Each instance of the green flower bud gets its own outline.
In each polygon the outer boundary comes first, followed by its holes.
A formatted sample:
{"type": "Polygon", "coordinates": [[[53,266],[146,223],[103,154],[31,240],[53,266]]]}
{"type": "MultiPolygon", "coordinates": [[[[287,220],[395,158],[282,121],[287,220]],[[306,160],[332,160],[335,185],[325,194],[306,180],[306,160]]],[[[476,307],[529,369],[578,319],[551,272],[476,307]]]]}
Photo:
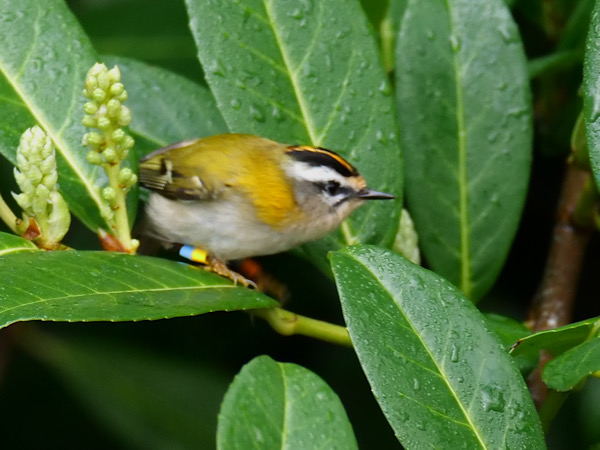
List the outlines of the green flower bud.
{"type": "Polygon", "coordinates": [[[128,94],[126,90],[122,90],[124,91],[114,97],[120,101],[120,102],[124,102],[127,100],[128,96],[128,94]]]}
{"type": "Polygon", "coordinates": [[[126,136],[126,135],[123,129],[119,128],[112,133],[112,138],[115,142],[120,143],[126,136]]]}
{"type": "Polygon", "coordinates": [[[407,210],[403,209],[401,213],[399,227],[397,236],[393,245],[393,250],[399,253],[412,262],[419,265],[421,260],[418,244],[418,237],[412,220],[407,210]]]}
{"type": "Polygon", "coordinates": [[[107,67],[102,64],[104,70],[97,75],[98,81],[98,87],[106,94],[107,91],[109,87],[111,81],[107,72],[106,73],[106,68],[107,67]]]}
{"type": "Polygon", "coordinates": [[[130,109],[123,105],[121,108],[121,113],[119,117],[118,124],[121,126],[126,126],[130,124],[131,122],[131,114],[130,109]]]}
{"type": "Polygon", "coordinates": [[[123,187],[124,189],[128,189],[132,186],[137,182],[137,177],[135,173],[129,168],[125,167],[120,170],[119,175],[119,185],[123,187]]]}
{"type": "Polygon", "coordinates": [[[116,198],[116,193],[115,191],[112,187],[108,186],[104,188],[103,188],[101,192],[103,198],[109,202],[110,203],[112,203],[116,198]]]}
{"type": "Polygon", "coordinates": [[[112,98],[114,99],[109,100],[107,104],[106,105],[107,114],[111,119],[119,117],[121,113],[122,107],[121,102],[120,102],[116,99],[112,98]]]}
{"type": "Polygon", "coordinates": [[[37,222],[43,222],[46,216],[50,192],[48,188],[42,184],[41,184],[36,187],[35,194],[32,205],[33,216],[39,221],[37,222]]]}
{"type": "Polygon", "coordinates": [[[67,203],[65,201],[58,191],[54,191],[50,193],[49,202],[51,206],[51,209],[44,232],[46,240],[51,243],[55,243],[60,242],[70,227],[71,218],[67,203]]]}
{"type": "Polygon", "coordinates": [[[100,153],[93,151],[88,152],[88,153],[86,158],[89,163],[96,165],[102,165],[104,161],[103,157],[100,153]]]}
{"type": "Polygon", "coordinates": [[[117,162],[117,153],[114,147],[107,147],[102,153],[106,162],[110,164],[117,162]]]}
{"type": "Polygon", "coordinates": [[[111,83],[117,83],[119,82],[121,77],[120,70],[116,64],[114,67],[109,70],[108,71],[108,75],[111,83]]]}
{"type": "Polygon", "coordinates": [[[122,83],[116,83],[111,86],[109,91],[110,93],[113,97],[117,97],[123,93],[125,91],[124,86],[122,83]]]}
{"type": "Polygon", "coordinates": [[[70,216],[65,202],[67,219],[62,219],[61,226],[64,230],[63,234],[49,233],[49,220],[53,213],[53,203],[64,201],[57,189],[58,174],[56,168],[55,153],[51,140],[41,128],[34,126],[23,133],[17,152],[17,166],[14,171],[15,179],[21,191],[20,195],[12,193],[14,198],[23,210],[23,218],[26,223],[31,217],[36,221],[40,229],[40,236],[35,240],[45,247],[50,248],[61,240],[70,223],[70,216]]]}
{"type": "Polygon", "coordinates": [[[112,209],[108,206],[107,205],[103,205],[100,209],[100,213],[103,219],[107,221],[107,222],[111,222],[114,218],[114,213],[112,209]]]}
{"type": "Polygon", "coordinates": [[[102,103],[103,103],[106,97],[106,91],[104,90],[100,87],[99,87],[95,89],[94,90],[92,94],[92,98],[95,102],[102,103]]]}
{"type": "Polygon", "coordinates": [[[55,171],[44,176],[42,182],[44,186],[51,190],[55,188],[57,186],[58,178],[58,173],[55,171]]]}
{"type": "Polygon", "coordinates": [[[98,111],[98,104],[95,102],[86,102],[84,105],[84,112],[89,115],[93,115],[97,113],[98,111]]]}
{"type": "Polygon", "coordinates": [[[90,128],[96,127],[97,123],[97,121],[95,117],[90,115],[87,115],[82,119],[82,123],[85,127],[90,128]]]}
{"type": "Polygon", "coordinates": [[[103,138],[101,134],[97,132],[93,131],[85,134],[83,140],[84,145],[88,145],[88,146],[92,145],[97,147],[101,145],[103,142],[103,138]]]}
{"type": "Polygon", "coordinates": [[[101,130],[101,131],[105,131],[109,129],[111,126],[111,122],[109,118],[105,117],[99,117],[97,120],[97,128],[101,130]]]}
{"type": "Polygon", "coordinates": [[[24,210],[28,210],[31,208],[32,202],[32,196],[27,193],[21,192],[23,193],[18,194],[12,193],[12,195],[14,199],[20,207],[24,210]]]}
{"type": "Polygon", "coordinates": [[[130,149],[135,145],[135,141],[131,136],[127,135],[126,135],[121,143],[121,147],[128,149],[130,149]]]}

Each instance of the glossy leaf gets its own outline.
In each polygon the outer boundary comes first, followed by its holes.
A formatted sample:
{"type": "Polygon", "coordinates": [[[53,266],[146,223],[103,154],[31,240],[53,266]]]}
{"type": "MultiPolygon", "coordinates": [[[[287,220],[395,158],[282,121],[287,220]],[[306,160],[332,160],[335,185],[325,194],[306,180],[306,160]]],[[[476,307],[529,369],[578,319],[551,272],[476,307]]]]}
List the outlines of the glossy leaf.
{"type": "Polygon", "coordinates": [[[255,134],[290,144],[311,144],[335,150],[355,164],[372,188],[389,192],[399,197],[395,202],[369,202],[356,211],[337,233],[330,235],[326,246],[316,246],[311,249],[323,255],[323,251],[346,243],[369,242],[391,246],[396,233],[401,206],[402,166],[391,90],[378,56],[378,49],[369,29],[368,22],[357,0],[345,1],[342,9],[336,0],[299,3],[293,0],[242,0],[227,2],[207,2],[203,0],[186,0],[191,28],[197,44],[199,57],[222,114],[231,131],[255,134]]]}
{"type": "Polygon", "coordinates": [[[522,377],[496,337],[489,331],[482,315],[456,288],[443,278],[406,260],[397,254],[372,246],[354,246],[332,254],[332,264],[348,329],[360,361],[382,410],[403,446],[407,448],[490,448],[545,448],[538,416],[522,377]]]}
{"type": "Polygon", "coordinates": [[[10,254],[35,251],[39,250],[36,245],[32,242],[15,235],[7,233],[0,232],[0,258],[4,257],[10,254]]]}
{"type": "Polygon", "coordinates": [[[586,134],[589,154],[592,170],[597,186],[600,186],[600,3],[596,1],[592,14],[588,32],[584,63],[583,85],[584,103],[584,112],[586,127],[586,134]]]}
{"type": "Polygon", "coordinates": [[[95,230],[105,225],[99,214],[99,206],[102,202],[98,188],[106,179],[101,167],[90,165],[86,160],[87,151],[80,143],[86,130],[81,124],[85,99],[81,93],[86,73],[96,61],[97,57],[85,35],[62,0],[7,0],[0,3],[0,111],[3,120],[0,126],[0,152],[14,164],[16,152],[20,136],[28,127],[38,124],[51,136],[57,151],[60,188],[71,209],[90,229],[95,230]]]}
{"type": "Polygon", "coordinates": [[[593,328],[600,318],[596,317],[561,327],[532,334],[517,341],[511,350],[511,354],[514,356],[525,354],[533,354],[538,355],[540,350],[546,350],[554,356],[558,356],[573,347],[580,344],[588,338],[593,328]]]}
{"type": "Polygon", "coordinates": [[[2,276],[2,288],[0,292],[0,328],[19,321],[34,320],[69,321],[117,321],[148,320],[201,314],[211,312],[270,307],[277,305],[275,301],[253,290],[233,286],[228,280],[203,270],[163,259],[106,252],[88,252],[63,251],[59,252],[40,252],[16,254],[0,258],[0,272],[2,276]]]}
{"type": "Polygon", "coordinates": [[[547,363],[544,369],[542,378],[548,387],[560,391],[566,391],[572,389],[582,380],[593,373],[600,370],[600,339],[594,338],[572,348],[561,355],[553,359],[547,363]]]}
{"type": "MultiPolygon", "coordinates": [[[[132,121],[130,128],[134,133],[154,145],[146,150],[153,150],[179,141],[213,135],[227,132],[227,127],[211,93],[207,87],[194,83],[183,77],[163,69],[129,58],[109,56],[104,56],[103,59],[109,67],[118,65],[122,74],[122,79],[129,93],[127,105],[132,110],[132,121]]],[[[138,148],[138,153],[140,157],[147,152],[138,148]]]]}
{"type": "Polygon", "coordinates": [[[277,448],[294,449],[358,449],[349,420],[339,398],[323,380],[309,370],[297,365],[288,363],[279,363],[266,356],[259,356],[244,366],[231,385],[224,399],[218,422],[217,449],[273,449],[277,448]]]}
{"type": "MultiPolygon", "coordinates": [[[[522,323],[508,317],[495,314],[484,314],[488,326],[500,339],[507,353],[517,341],[531,334],[531,331],[522,323]]],[[[513,355],[513,359],[518,367],[522,374],[528,374],[536,367],[539,357],[539,353],[527,353],[520,355],[513,355]]]]}
{"type": "Polygon", "coordinates": [[[51,367],[67,388],[86,405],[86,409],[105,429],[121,439],[127,448],[159,449],[214,448],[218,412],[222,396],[226,390],[225,376],[206,364],[193,364],[157,354],[112,340],[106,335],[102,340],[76,337],[68,338],[32,332],[28,327],[19,337],[26,338],[26,347],[43,362],[51,367]]]}
{"type": "Polygon", "coordinates": [[[501,0],[437,2],[426,2],[412,0],[404,12],[396,48],[396,86],[402,146],[405,150],[408,205],[415,222],[425,256],[432,268],[455,284],[471,299],[477,300],[491,287],[503,266],[517,228],[528,185],[532,142],[532,118],[526,61],[518,31],[506,7],[501,0]]]}

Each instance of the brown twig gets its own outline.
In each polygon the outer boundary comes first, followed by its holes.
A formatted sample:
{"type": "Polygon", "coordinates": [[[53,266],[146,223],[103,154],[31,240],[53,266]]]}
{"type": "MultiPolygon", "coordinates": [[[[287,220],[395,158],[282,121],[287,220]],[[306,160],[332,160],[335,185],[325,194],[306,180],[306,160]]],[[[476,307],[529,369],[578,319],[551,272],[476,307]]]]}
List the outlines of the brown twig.
{"type": "MultiPolygon", "coordinates": [[[[588,220],[582,217],[578,207],[587,190],[592,188],[589,171],[579,169],[572,164],[568,164],[560,195],[555,226],[552,233],[552,240],[543,277],[535,297],[528,319],[528,323],[533,331],[539,331],[551,329],[571,323],[573,305],[585,250],[593,229],[588,220]]],[[[546,352],[542,352],[538,366],[528,378],[528,384],[534,401],[539,408],[543,403],[549,391],[541,379],[542,368],[553,357],[546,352]]]]}

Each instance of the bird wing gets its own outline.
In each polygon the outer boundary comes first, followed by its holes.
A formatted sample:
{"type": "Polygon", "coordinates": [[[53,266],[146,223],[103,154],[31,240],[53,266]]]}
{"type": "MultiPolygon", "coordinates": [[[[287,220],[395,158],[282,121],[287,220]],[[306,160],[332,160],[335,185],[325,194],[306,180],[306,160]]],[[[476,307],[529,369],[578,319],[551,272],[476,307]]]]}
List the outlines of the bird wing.
{"type": "Polygon", "coordinates": [[[189,200],[207,200],[215,198],[217,193],[214,186],[209,184],[196,165],[189,164],[188,160],[196,151],[200,150],[197,145],[200,139],[180,142],[157,150],[149,154],[139,162],[139,177],[141,185],[170,199],[189,200]]]}

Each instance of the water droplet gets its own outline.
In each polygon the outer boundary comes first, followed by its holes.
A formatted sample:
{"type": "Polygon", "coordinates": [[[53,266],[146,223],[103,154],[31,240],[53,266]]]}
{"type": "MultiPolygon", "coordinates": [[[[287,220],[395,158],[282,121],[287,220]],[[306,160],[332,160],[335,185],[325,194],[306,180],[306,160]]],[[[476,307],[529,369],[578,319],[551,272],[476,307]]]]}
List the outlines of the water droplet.
{"type": "Polygon", "coordinates": [[[383,144],[385,144],[385,138],[384,134],[382,130],[376,130],[376,137],[377,141],[383,144]]]}
{"type": "Polygon", "coordinates": [[[457,36],[453,34],[450,37],[450,41],[452,49],[455,53],[458,53],[461,49],[462,44],[460,38],[457,36]]]}
{"type": "Polygon", "coordinates": [[[239,99],[232,99],[230,102],[231,107],[235,110],[239,110],[241,106],[241,103],[239,99]]]}
{"type": "Polygon", "coordinates": [[[303,18],[304,16],[304,12],[298,8],[296,8],[288,14],[291,17],[298,20],[303,18]]]}
{"type": "Polygon", "coordinates": [[[283,117],[281,110],[276,106],[274,106],[271,111],[271,114],[276,120],[280,121],[284,118],[283,117]]]}
{"type": "Polygon", "coordinates": [[[415,427],[420,430],[423,431],[425,431],[427,427],[425,422],[420,420],[415,422],[415,427]]]}
{"type": "Polygon", "coordinates": [[[505,405],[504,396],[502,390],[497,386],[483,386],[481,390],[481,398],[484,410],[489,411],[504,412],[505,405]]]}
{"type": "Polygon", "coordinates": [[[455,363],[458,362],[459,358],[459,351],[457,346],[455,345],[457,344],[452,344],[451,349],[451,358],[450,356],[451,361],[455,363]]]}
{"type": "Polygon", "coordinates": [[[249,113],[251,118],[261,123],[265,121],[265,116],[263,112],[261,111],[257,105],[251,104],[249,107],[249,113]]]}
{"type": "Polygon", "coordinates": [[[500,25],[497,29],[498,32],[504,41],[506,43],[510,43],[514,41],[514,38],[512,34],[508,28],[504,25],[500,25]]]}
{"type": "Polygon", "coordinates": [[[391,94],[391,89],[388,83],[384,80],[383,79],[379,86],[379,90],[383,95],[388,96],[391,94]]]}
{"type": "Polygon", "coordinates": [[[420,388],[420,382],[418,378],[414,378],[413,381],[413,389],[415,390],[419,390],[420,388]]]}
{"type": "Polygon", "coordinates": [[[433,30],[427,30],[426,33],[427,38],[431,41],[433,41],[435,38],[435,32],[434,34],[433,30]]]}

